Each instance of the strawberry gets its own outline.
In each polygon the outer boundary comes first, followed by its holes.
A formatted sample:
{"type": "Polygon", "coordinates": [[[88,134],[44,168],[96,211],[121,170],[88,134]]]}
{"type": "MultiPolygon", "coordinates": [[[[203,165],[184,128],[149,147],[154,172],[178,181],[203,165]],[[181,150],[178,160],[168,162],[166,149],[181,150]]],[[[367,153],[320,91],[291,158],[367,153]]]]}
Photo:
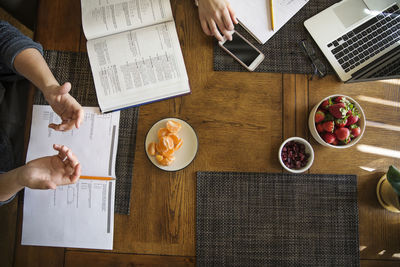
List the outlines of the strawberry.
{"type": "Polygon", "coordinates": [[[324,120],[325,116],[325,113],[320,110],[318,110],[315,114],[315,122],[318,123],[324,120]]]}
{"type": "Polygon", "coordinates": [[[337,103],[343,102],[341,101],[345,98],[343,96],[339,96],[335,98],[334,97],[334,102],[337,103]]]}
{"type": "Polygon", "coordinates": [[[332,133],[334,129],[334,122],[332,121],[327,121],[323,123],[322,126],[324,130],[324,131],[332,133]]]}
{"type": "Polygon", "coordinates": [[[346,126],[352,125],[356,123],[359,119],[358,115],[354,114],[353,114],[348,117],[346,126]]]}
{"type": "Polygon", "coordinates": [[[336,139],[330,144],[334,145],[338,145],[339,143],[340,142],[336,139]]]}
{"type": "Polygon", "coordinates": [[[346,107],[344,103],[337,103],[329,107],[329,112],[336,118],[344,118],[347,112],[347,111],[346,107]]]}
{"type": "Polygon", "coordinates": [[[350,125],[350,137],[354,138],[355,137],[359,136],[361,133],[361,129],[358,125],[354,124],[352,125],[350,125]]]}
{"type": "Polygon", "coordinates": [[[330,144],[334,142],[336,139],[335,135],[332,133],[328,132],[324,134],[323,137],[324,141],[330,144]]]}
{"type": "Polygon", "coordinates": [[[328,100],[324,100],[321,104],[320,107],[323,109],[328,110],[330,105],[332,104],[330,100],[331,99],[326,99],[328,100]]]}
{"type": "Polygon", "coordinates": [[[324,132],[324,127],[323,129],[322,123],[318,123],[316,126],[317,131],[320,133],[324,132]]]}
{"type": "Polygon", "coordinates": [[[349,143],[351,141],[351,137],[350,136],[344,140],[340,141],[340,143],[345,145],[349,143]]]}
{"type": "Polygon", "coordinates": [[[343,141],[349,138],[350,136],[350,132],[348,128],[342,127],[344,128],[338,128],[335,130],[335,134],[338,140],[343,141]]]}
{"type": "Polygon", "coordinates": [[[336,119],[335,122],[336,126],[340,128],[343,127],[345,127],[347,123],[347,118],[345,117],[342,119],[336,119]]]}
{"type": "Polygon", "coordinates": [[[334,121],[334,119],[335,119],[333,115],[328,112],[329,113],[325,114],[325,121],[334,121]]]}

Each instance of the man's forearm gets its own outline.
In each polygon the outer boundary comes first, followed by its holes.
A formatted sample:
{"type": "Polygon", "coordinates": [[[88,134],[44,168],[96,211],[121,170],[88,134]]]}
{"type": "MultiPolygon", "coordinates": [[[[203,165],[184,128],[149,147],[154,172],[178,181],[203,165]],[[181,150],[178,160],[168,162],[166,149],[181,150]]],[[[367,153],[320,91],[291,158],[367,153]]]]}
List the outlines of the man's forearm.
{"type": "Polygon", "coordinates": [[[48,66],[40,52],[36,49],[32,48],[29,48],[24,50],[15,57],[14,64],[15,69],[23,76],[29,80],[43,92],[45,96],[49,92],[45,91],[52,86],[60,84],[57,81],[54,77],[48,66]]]}
{"type": "Polygon", "coordinates": [[[5,173],[0,174],[0,201],[6,201],[8,200],[18,192],[25,187],[21,185],[18,182],[18,174],[20,170],[21,166],[20,168],[15,169],[5,173]]]}

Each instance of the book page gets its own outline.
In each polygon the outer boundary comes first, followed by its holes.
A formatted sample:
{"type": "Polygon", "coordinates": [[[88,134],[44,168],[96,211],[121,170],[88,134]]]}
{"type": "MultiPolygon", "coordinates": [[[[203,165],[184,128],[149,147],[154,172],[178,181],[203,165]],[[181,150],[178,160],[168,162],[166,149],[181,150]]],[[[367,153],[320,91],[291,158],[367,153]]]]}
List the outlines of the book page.
{"type": "MultiPolygon", "coordinates": [[[[113,241],[115,180],[98,180],[80,179],[75,185],[58,186],[56,190],[33,190],[26,187],[24,197],[24,207],[22,237],[22,245],[54,246],[105,249],[112,249],[113,241]]],[[[119,122],[120,112],[101,114],[98,107],[84,107],[85,114],[84,120],[79,129],[75,129],[67,132],[59,132],[47,127],[49,123],[57,123],[61,120],[48,105],[34,105],[32,113],[32,123],[27,155],[27,162],[40,157],[49,156],[57,154],[52,147],[53,143],[67,145],[77,156],[82,168],[82,175],[92,176],[115,177],[115,165],[118,141],[119,122]]]]}
{"type": "Polygon", "coordinates": [[[160,24],[91,40],[87,42],[87,48],[98,100],[101,110],[106,111],[127,106],[132,106],[185,93],[190,92],[187,75],[174,22],[168,22],[160,24]]]}
{"type": "Polygon", "coordinates": [[[169,0],[81,0],[82,18],[82,25],[85,35],[88,40],[125,31],[173,20],[173,17],[169,0]]]}
{"type": "Polygon", "coordinates": [[[249,1],[237,0],[230,0],[230,3],[240,23],[259,43],[263,44],[267,41],[290,19],[310,0],[273,0],[273,7],[274,29],[272,31],[271,17],[271,13],[269,4],[269,0],[253,0],[249,1]]]}

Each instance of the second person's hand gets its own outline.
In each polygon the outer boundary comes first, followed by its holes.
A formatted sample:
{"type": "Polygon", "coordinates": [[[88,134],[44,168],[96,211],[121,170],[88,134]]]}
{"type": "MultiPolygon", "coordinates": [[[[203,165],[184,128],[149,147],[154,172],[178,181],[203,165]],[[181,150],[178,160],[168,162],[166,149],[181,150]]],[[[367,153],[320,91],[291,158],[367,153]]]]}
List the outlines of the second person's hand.
{"type": "Polygon", "coordinates": [[[223,35],[229,40],[233,40],[230,31],[234,30],[234,24],[238,23],[234,12],[227,0],[198,0],[199,13],[199,17],[202,29],[208,36],[213,36],[220,41],[223,41],[223,35]]]}

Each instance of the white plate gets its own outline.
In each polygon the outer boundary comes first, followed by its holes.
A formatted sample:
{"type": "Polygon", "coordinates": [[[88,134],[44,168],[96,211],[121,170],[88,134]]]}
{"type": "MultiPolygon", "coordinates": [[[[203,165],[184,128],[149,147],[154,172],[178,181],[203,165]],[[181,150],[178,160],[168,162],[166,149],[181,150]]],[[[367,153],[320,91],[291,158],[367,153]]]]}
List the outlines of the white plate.
{"type": "Polygon", "coordinates": [[[195,157],[197,153],[198,147],[198,139],[196,134],[194,130],[187,122],[177,118],[166,118],[157,122],[151,127],[146,136],[145,143],[145,148],[146,154],[151,162],[157,167],[163,170],[168,171],[175,171],[183,169],[191,163],[195,157]],[[166,128],[166,123],[169,119],[180,123],[182,127],[177,134],[183,141],[182,146],[174,153],[175,159],[169,166],[164,166],[158,163],[155,157],[148,154],[147,147],[152,142],[158,143],[158,136],[157,136],[159,128],[166,128]]]}

